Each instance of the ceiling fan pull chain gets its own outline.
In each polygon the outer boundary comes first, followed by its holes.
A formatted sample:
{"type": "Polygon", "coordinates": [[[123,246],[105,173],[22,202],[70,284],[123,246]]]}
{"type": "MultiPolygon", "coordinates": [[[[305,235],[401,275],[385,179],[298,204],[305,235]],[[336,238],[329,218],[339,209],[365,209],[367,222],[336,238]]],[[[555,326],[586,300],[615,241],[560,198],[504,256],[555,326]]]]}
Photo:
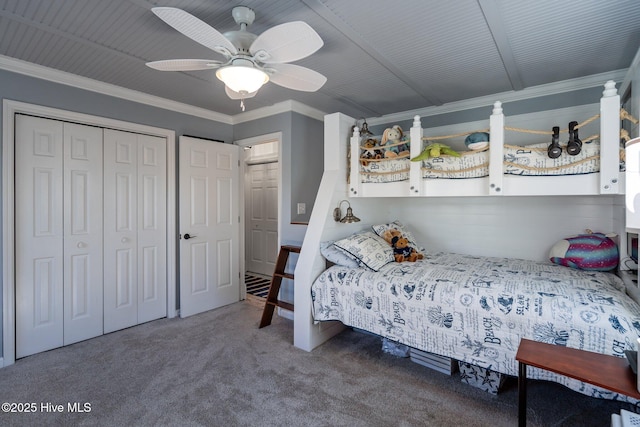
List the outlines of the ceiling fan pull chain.
{"type": "Polygon", "coordinates": [[[241,99],[241,101],[240,105],[243,112],[245,111],[244,99],[241,99]]]}

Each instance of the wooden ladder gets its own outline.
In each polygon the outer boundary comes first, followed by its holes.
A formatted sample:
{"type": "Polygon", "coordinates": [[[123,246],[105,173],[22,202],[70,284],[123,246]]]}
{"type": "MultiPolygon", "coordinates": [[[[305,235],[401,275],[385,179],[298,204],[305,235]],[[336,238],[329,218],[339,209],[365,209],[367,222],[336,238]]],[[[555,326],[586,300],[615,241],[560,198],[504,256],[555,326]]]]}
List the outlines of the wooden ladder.
{"type": "Polygon", "coordinates": [[[294,305],[277,299],[283,277],[284,278],[294,280],[294,274],[285,273],[285,270],[290,252],[300,253],[301,248],[298,246],[283,245],[280,249],[271,281],[262,316],[259,327],[262,328],[271,324],[272,319],[275,307],[280,307],[294,312],[294,305]]]}

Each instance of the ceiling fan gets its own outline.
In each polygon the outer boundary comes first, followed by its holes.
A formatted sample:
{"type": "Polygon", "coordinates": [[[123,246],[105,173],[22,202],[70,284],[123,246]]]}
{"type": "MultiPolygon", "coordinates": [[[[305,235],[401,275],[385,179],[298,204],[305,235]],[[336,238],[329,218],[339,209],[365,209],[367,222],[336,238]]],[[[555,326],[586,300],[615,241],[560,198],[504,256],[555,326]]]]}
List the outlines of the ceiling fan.
{"type": "Polygon", "coordinates": [[[164,71],[188,71],[217,69],[216,76],[225,83],[226,94],[232,99],[241,99],[241,106],[244,112],[244,99],[255,96],[260,87],[269,81],[281,86],[295,90],[313,92],[321,88],[326,81],[326,76],[308,68],[288,63],[307,57],[324,45],[319,35],[306,22],[298,21],[281,24],[267,30],[258,36],[247,31],[247,27],[251,25],[255,18],[255,12],[248,7],[239,6],[232,9],[232,15],[236,23],[240,25],[240,30],[227,32],[223,34],[196,17],[180,9],[169,7],[159,7],[151,8],[154,14],[178,31],[197,42],[225,57],[224,61],[201,59],[176,59],[148,62],[146,65],[154,69],[164,71]]]}

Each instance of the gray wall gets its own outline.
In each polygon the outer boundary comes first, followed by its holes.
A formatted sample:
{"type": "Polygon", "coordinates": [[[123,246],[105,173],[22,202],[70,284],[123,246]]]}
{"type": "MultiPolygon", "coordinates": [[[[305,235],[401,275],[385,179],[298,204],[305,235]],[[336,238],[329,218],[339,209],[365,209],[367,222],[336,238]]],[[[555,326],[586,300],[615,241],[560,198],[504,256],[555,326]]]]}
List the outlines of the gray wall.
{"type": "Polygon", "coordinates": [[[157,127],[174,130],[177,136],[184,135],[220,140],[228,143],[232,143],[233,126],[185,114],[178,113],[77,88],[0,70],[0,98],[13,100],[55,108],[157,127]]]}
{"type": "MultiPolygon", "coordinates": [[[[601,84],[596,87],[534,98],[503,103],[503,109],[506,116],[510,116],[527,113],[597,103],[601,100],[603,88],[601,84]]],[[[470,109],[443,114],[421,117],[421,123],[423,128],[435,127],[453,124],[485,120],[491,115],[493,106],[489,103],[486,107],[470,109]]],[[[407,120],[371,126],[368,128],[376,135],[381,135],[385,128],[398,124],[406,133],[412,126],[414,117],[407,117],[407,120]]]]}
{"type": "MultiPolygon", "coordinates": [[[[239,140],[276,132],[282,132],[282,144],[280,148],[282,161],[282,201],[281,205],[282,225],[280,236],[281,243],[301,246],[320,183],[324,169],[323,157],[324,149],[324,126],[322,122],[297,113],[288,112],[273,116],[244,123],[234,126],[234,140],[239,140]],[[306,215],[297,215],[297,205],[300,201],[306,203],[306,215]]],[[[279,299],[293,303],[293,286],[290,280],[284,279],[281,290],[279,299]]],[[[287,268],[287,272],[293,272],[297,261],[297,254],[292,253],[287,268]]]]}
{"type": "Polygon", "coordinates": [[[281,211],[284,228],[281,232],[281,240],[283,244],[294,244],[299,245],[303,242],[306,225],[302,225],[309,220],[324,168],[323,155],[324,134],[322,122],[294,112],[286,112],[266,118],[246,122],[234,126],[234,140],[239,140],[276,132],[282,132],[282,144],[281,148],[282,164],[282,202],[281,211]],[[297,215],[297,205],[300,201],[306,203],[306,215],[297,215]]]}
{"type": "Polygon", "coordinates": [[[293,222],[308,222],[311,214],[324,169],[324,122],[294,113],[292,127],[291,158],[296,160],[291,163],[291,174],[292,178],[291,187],[291,218],[293,222]],[[297,203],[306,203],[306,214],[297,215],[297,203]]]}

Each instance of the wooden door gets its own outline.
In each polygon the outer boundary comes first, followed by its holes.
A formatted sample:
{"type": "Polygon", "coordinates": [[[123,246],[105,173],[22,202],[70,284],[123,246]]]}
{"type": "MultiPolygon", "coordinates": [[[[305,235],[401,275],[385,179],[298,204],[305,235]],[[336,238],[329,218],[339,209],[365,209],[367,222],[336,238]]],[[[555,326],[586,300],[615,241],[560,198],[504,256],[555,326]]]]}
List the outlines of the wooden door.
{"type": "Polygon", "coordinates": [[[180,316],[185,317],[238,301],[240,292],[239,261],[239,147],[231,144],[226,144],[188,137],[180,137],[179,164],[180,268],[180,316]]]}

